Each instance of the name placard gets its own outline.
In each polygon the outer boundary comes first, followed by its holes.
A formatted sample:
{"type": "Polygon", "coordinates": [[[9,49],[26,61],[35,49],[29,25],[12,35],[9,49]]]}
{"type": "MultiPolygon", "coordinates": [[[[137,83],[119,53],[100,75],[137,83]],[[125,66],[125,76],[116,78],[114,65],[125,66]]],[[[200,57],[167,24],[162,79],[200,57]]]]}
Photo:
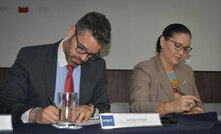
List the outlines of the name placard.
{"type": "Polygon", "coordinates": [[[11,115],[0,115],[0,131],[13,131],[12,123],[12,119],[11,115]]]}
{"type": "Polygon", "coordinates": [[[103,129],[121,128],[124,127],[136,127],[153,126],[162,126],[162,124],[160,120],[160,117],[158,113],[103,113],[105,114],[100,114],[101,125],[103,129]]]}

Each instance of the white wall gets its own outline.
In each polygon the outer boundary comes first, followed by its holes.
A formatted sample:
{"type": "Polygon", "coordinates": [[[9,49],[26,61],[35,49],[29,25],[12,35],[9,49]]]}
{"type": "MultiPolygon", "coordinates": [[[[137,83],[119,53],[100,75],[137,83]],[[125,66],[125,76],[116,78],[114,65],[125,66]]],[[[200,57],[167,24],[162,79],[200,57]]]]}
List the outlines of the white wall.
{"type": "Polygon", "coordinates": [[[192,44],[193,49],[187,62],[192,66],[194,70],[207,71],[221,71],[221,64],[220,60],[221,56],[221,45],[219,44],[221,36],[221,2],[218,0],[41,0],[0,0],[0,67],[10,67],[13,63],[20,48],[24,46],[36,45],[56,42],[67,35],[70,26],[88,12],[97,11],[105,14],[112,24],[112,38],[110,50],[103,50],[102,54],[106,60],[108,69],[132,69],[134,65],[143,60],[148,59],[154,55],[155,55],[155,46],[157,38],[159,37],[166,26],[171,23],[183,23],[190,29],[193,35],[192,44]],[[29,13],[25,14],[19,14],[17,11],[18,6],[29,6],[29,13]]]}

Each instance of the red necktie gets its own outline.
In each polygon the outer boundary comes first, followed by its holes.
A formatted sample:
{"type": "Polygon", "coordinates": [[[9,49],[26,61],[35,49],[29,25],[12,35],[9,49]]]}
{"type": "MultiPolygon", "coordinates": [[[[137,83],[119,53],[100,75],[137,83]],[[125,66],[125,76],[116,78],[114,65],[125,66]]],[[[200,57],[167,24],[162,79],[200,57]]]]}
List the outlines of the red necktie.
{"type": "Polygon", "coordinates": [[[65,86],[65,90],[63,91],[68,92],[74,92],[74,87],[72,73],[74,68],[72,66],[68,65],[67,64],[67,68],[69,71],[66,78],[65,86]]]}

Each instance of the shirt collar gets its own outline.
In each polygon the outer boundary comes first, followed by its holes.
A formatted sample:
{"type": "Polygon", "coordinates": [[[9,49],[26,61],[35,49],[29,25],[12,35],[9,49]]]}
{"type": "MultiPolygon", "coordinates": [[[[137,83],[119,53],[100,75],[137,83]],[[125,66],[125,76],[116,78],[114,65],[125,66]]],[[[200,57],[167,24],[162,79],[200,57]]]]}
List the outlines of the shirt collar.
{"type": "MultiPolygon", "coordinates": [[[[63,42],[67,40],[69,38],[66,38],[62,40],[59,45],[58,52],[58,62],[60,67],[64,67],[64,66],[68,65],[64,52],[62,46],[63,42]]],[[[81,68],[81,65],[80,65],[75,68],[81,68]]]]}
{"type": "Polygon", "coordinates": [[[62,40],[59,45],[58,52],[58,62],[60,66],[61,67],[66,66],[68,64],[66,60],[64,52],[62,46],[63,42],[69,38],[66,38],[62,40]]]}

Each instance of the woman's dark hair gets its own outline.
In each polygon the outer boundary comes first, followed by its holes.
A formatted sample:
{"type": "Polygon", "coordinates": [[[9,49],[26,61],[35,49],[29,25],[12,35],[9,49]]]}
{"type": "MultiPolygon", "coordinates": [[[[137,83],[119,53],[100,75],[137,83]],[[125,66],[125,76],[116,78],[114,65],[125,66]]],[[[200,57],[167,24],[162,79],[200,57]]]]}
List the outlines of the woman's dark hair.
{"type": "Polygon", "coordinates": [[[160,41],[160,37],[163,36],[165,37],[165,39],[172,37],[173,37],[174,34],[178,33],[182,33],[190,35],[191,38],[192,36],[190,31],[185,25],[176,23],[177,24],[171,24],[166,27],[163,32],[161,36],[159,37],[157,41],[156,52],[160,53],[161,49],[160,41]]]}

